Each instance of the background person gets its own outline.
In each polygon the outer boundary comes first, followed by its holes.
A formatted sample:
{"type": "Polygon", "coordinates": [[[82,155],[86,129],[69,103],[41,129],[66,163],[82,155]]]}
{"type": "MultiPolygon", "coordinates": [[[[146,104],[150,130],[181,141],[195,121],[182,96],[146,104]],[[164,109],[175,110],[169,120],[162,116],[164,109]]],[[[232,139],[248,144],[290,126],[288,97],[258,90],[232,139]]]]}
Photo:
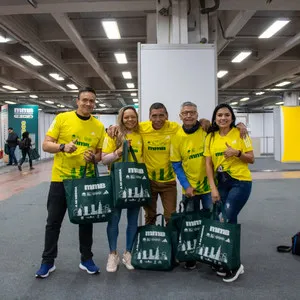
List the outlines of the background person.
{"type": "MultiPolygon", "coordinates": [[[[138,162],[142,162],[142,152],[143,144],[141,136],[139,132],[138,115],[135,109],[130,106],[122,108],[119,112],[117,121],[119,128],[117,136],[113,139],[106,135],[103,146],[102,158],[103,164],[110,164],[116,161],[121,161],[123,150],[123,143],[125,140],[129,142],[135,153],[138,162]]],[[[107,225],[107,235],[109,244],[110,252],[108,259],[106,268],[107,272],[113,272],[117,271],[120,260],[117,250],[117,242],[119,231],[119,223],[122,211],[123,210],[115,207],[112,216],[107,225]]],[[[134,268],[131,263],[131,253],[135,235],[136,235],[138,223],[138,218],[140,207],[135,207],[131,208],[127,208],[127,219],[126,242],[126,249],[121,260],[128,270],[133,270],[134,268]]],[[[129,161],[134,161],[130,153],[129,154],[129,161]]]]}
{"type": "Polygon", "coordinates": [[[14,132],[12,127],[9,127],[8,130],[8,137],[6,141],[7,145],[8,143],[9,151],[9,161],[7,165],[17,165],[18,163],[15,154],[15,150],[18,144],[18,135],[14,132]]]}
{"type": "MultiPolygon", "coordinates": [[[[237,224],[237,216],[247,201],[250,195],[252,184],[251,174],[247,164],[254,163],[254,158],[253,149],[250,137],[241,138],[239,130],[234,126],[236,118],[232,109],[228,104],[220,104],[215,109],[213,113],[211,126],[208,132],[205,143],[206,170],[211,188],[212,202],[222,201],[225,209],[227,219],[229,223],[237,224]],[[217,178],[218,185],[215,184],[215,174],[217,178]]],[[[244,273],[244,267],[241,263],[238,268],[234,270],[227,270],[226,274],[223,270],[218,270],[218,275],[225,276],[222,281],[231,282],[237,279],[239,275],[244,273]]]]}
{"type": "Polygon", "coordinates": [[[24,162],[26,158],[26,155],[28,155],[30,170],[33,170],[32,161],[30,154],[30,149],[32,145],[31,142],[31,138],[29,137],[29,133],[28,131],[24,131],[22,135],[22,139],[19,143],[19,146],[22,152],[22,157],[19,161],[18,168],[21,172],[22,170],[22,165],[24,162]]]}
{"type": "MultiPolygon", "coordinates": [[[[69,112],[62,113],[56,116],[49,128],[43,143],[43,149],[45,152],[54,153],[54,161],[52,171],[52,175],[47,204],[48,217],[45,232],[45,242],[41,267],[36,273],[36,278],[43,278],[48,277],[50,272],[53,272],[56,268],[53,262],[57,256],[57,244],[59,237],[61,225],[67,208],[66,198],[63,179],[73,179],[82,177],[86,164],[88,163],[86,176],[90,177],[94,175],[94,163],[101,161],[101,151],[105,133],[104,125],[91,115],[95,106],[96,94],[92,88],[87,87],[79,90],[77,102],[77,110],[69,112]]],[[[92,258],[93,254],[91,250],[93,242],[93,224],[79,224],[79,239],[81,258],[80,269],[84,270],[89,274],[95,274],[99,272],[99,268],[95,264],[92,258]]]]}

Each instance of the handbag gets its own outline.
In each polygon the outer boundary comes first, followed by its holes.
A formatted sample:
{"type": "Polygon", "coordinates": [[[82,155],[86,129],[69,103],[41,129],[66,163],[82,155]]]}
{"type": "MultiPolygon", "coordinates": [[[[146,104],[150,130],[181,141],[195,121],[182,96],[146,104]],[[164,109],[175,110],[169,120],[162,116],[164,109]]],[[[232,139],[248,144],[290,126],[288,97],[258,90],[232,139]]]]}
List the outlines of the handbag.
{"type": "Polygon", "coordinates": [[[300,232],[297,232],[292,238],[292,245],[290,246],[277,246],[277,251],[280,252],[292,252],[292,254],[296,255],[300,255],[300,232]]]}
{"type": "Polygon", "coordinates": [[[40,156],[36,148],[31,149],[30,147],[29,151],[29,155],[32,160],[36,160],[40,158],[40,156]]]}
{"type": "Polygon", "coordinates": [[[4,153],[7,155],[9,155],[9,146],[6,142],[4,148],[4,153]]]}
{"type": "Polygon", "coordinates": [[[197,239],[194,255],[196,259],[207,264],[218,267],[222,267],[229,271],[238,268],[240,265],[240,242],[241,228],[240,224],[234,224],[228,223],[224,207],[222,203],[214,204],[211,219],[202,219],[202,224],[197,239]],[[219,205],[222,212],[223,222],[218,221],[217,205],[219,205]]]}
{"type": "Polygon", "coordinates": [[[87,163],[86,165],[82,177],[77,179],[68,179],[63,181],[66,195],[67,205],[70,222],[77,224],[86,224],[100,222],[107,222],[112,214],[113,210],[112,185],[110,175],[99,176],[97,165],[95,165],[95,172],[94,177],[86,178],[87,163]]]}
{"type": "Polygon", "coordinates": [[[161,215],[161,225],[146,225],[138,227],[137,233],[135,239],[132,250],[132,258],[131,262],[134,267],[138,269],[155,270],[168,270],[172,269],[173,265],[172,250],[171,239],[171,235],[170,231],[168,227],[164,227],[164,219],[163,215],[159,214],[154,217],[156,218],[161,215]]]}
{"type": "Polygon", "coordinates": [[[111,169],[111,173],[113,185],[113,193],[114,203],[115,207],[120,208],[125,208],[138,207],[146,205],[151,202],[151,196],[150,183],[146,167],[144,163],[138,163],[133,149],[131,146],[129,148],[127,141],[124,141],[123,146],[122,162],[117,162],[113,163],[111,169]],[[133,158],[134,162],[128,162],[128,152],[130,152],[133,158]]]}

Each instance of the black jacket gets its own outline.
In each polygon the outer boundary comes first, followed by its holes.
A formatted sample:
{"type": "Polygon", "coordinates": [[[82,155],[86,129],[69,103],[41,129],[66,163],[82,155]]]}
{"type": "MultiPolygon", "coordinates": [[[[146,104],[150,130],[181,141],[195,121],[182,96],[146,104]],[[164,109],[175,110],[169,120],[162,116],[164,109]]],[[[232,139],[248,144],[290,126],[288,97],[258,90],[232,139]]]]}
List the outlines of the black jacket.
{"type": "Polygon", "coordinates": [[[10,148],[11,147],[16,147],[18,143],[18,135],[14,132],[10,133],[9,132],[8,139],[6,141],[10,148]]]}

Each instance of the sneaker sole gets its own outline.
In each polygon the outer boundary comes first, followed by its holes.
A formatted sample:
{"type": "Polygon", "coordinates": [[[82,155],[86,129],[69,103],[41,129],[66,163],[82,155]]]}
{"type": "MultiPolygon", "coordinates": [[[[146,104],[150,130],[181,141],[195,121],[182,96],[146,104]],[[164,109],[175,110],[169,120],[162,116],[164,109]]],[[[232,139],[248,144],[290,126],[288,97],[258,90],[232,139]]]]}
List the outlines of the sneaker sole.
{"type": "Polygon", "coordinates": [[[122,262],[128,270],[134,270],[134,267],[132,265],[128,265],[124,259],[122,259],[122,262]]]}
{"type": "Polygon", "coordinates": [[[235,276],[229,279],[223,278],[223,281],[226,282],[232,282],[236,280],[239,276],[239,275],[244,274],[244,267],[245,266],[241,265],[241,270],[238,271],[235,276]]]}
{"type": "Polygon", "coordinates": [[[96,271],[92,272],[94,271],[89,271],[85,266],[80,263],[79,266],[80,269],[85,271],[89,274],[93,275],[94,274],[100,273],[100,270],[96,271]]]}
{"type": "Polygon", "coordinates": [[[48,273],[47,273],[44,275],[40,275],[36,274],[35,277],[37,278],[41,278],[42,279],[47,278],[50,274],[52,272],[56,270],[55,264],[53,267],[49,269],[48,273]]]}

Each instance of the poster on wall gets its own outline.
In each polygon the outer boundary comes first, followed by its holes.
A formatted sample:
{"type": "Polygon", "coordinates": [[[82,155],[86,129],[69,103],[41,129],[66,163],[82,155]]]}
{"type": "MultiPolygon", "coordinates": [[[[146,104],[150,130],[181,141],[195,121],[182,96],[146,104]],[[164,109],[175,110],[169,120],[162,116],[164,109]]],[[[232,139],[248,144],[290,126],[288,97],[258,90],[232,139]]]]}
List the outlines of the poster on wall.
{"type": "Polygon", "coordinates": [[[4,158],[5,161],[7,161],[7,160],[4,154],[4,145],[6,140],[8,136],[8,104],[1,106],[1,138],[0,147],[0,151],[3,151],[0,156],[0,157],[4,158]]]}
{"type": "Polygon", "coordinates": [[[38,147],[38,105],[8,105],[8,126],[13,128],[17,135],[21,138],[23,132],[28,131],[30,137],[32,141],[33,147],[38,147]]]}

